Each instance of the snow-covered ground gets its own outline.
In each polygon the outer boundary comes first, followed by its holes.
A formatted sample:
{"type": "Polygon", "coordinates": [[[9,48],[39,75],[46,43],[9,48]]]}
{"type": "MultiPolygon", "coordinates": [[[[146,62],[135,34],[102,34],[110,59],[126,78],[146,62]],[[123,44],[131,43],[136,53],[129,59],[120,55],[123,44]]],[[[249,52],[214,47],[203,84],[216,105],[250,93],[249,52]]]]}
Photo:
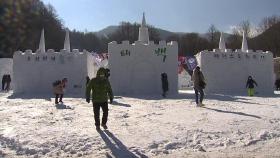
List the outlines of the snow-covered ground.
{"type": "Polygon", "coordinates": [[[103,158],[115,157],[119,158],[136,157],[178,158],[183,157],[238,157],[280,157],[280,95],[250,97],[244,96],[218,95],[206,95],[205,108],[197,108],[194,103],[193,94],[181,92],[180,94],[163,99],[159,96],[126,97],[116,96],[113,105],[109,105],[109,117],[108,124],[109,130],[98,133],[95,129],[92,108],[92,104],[86,103],[84,98],[70,97],[64,99],[64,105],[55,107],[53,96],[36,96],[37,100],[31,96],[14,96],[10,93],[0,93],[0,157],[76,157],[103,158]]]}

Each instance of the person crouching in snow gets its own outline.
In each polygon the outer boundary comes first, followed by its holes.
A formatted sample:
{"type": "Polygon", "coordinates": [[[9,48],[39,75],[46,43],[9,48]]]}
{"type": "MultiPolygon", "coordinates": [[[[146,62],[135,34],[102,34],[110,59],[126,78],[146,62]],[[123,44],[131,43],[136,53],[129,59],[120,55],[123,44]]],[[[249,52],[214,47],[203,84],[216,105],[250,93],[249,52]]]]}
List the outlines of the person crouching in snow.
{"type": "Polygon", "coordinates": [[[198,65],[193,72],[192,76],[191,80],[192,79],[194,86],[193,86],[195,93],[196,105],[199,106],[204,106],[204,104],[202,104],[204,96],[204,92],[203,89],[204,89],[206,85],[204,76],[202,72],[201,73],[200,68],[198,65]],[[198,102],[198,96],[200,93],[200,99],[198,102]]]}
{"type": "Polygon", "coordinates": [[[100,129],[100,117],[99,119],[100,111],[100,106],[102,109],[103,113],[101,126],[105,129],[107,129],[107,125],[106,125],[108,117],[108,98],[109,96],[110,104],[112,104],[113,100],[113,94],[110,83],[106,76],[106,71],[104,68],[100,68],[97,72],[97,74],[95,78],[91,79],[86,88],[86,100],[89,104],[90,102],[90,94],[92,94],[92,99],[94,115],[96,130],[99,131],[100,129]]]}
{"type": "Polygon", "coordinates": [[[246,88],[248,88],[248,95],[250,96],[254,96],[254,85],[258,86],[256,82],[252,77],[253,76],[249,76],[246,84],[246,88]]]}
{"type": "Polygon", "coordinates": [[[62,99],[63,99],[64,94],[64,90],[66,86],[67,80],[68,82],[67,78],[63,78],[60,82],[60,80],[54,82],[53,85],[53,91],[55,95],[55,104],[58,104],[59,102],[63,103],[62,99]],[[58,103],[58,99],[59,97],[59,101],[58,103]]]}
{"type": "Polygon", "coordinates": [[[166,95],[166,94],[169,89],[168,81],[167,74],[166,73],[162,73],[161,75],[162,87],[162,91],[163,91],[162,95],[165,99],[166,95]]]}

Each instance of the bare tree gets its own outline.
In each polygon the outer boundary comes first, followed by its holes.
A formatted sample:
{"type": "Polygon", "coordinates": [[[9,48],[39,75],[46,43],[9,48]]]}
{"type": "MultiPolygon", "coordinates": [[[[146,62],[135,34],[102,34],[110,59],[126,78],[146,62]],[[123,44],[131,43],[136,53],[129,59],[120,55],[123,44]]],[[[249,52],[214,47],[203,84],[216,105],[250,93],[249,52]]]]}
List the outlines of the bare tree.
{"type": "Polygon", "coordinates": [[[217,28],[212,24],[211,24],[208,30],[208,33],[207,34],[211,42],[214,42],[216,33],[218,32],[217,28]]]}
{"type": "Polygon", "coordinates": [[[181,50],[185,55],[191,55],[191,56],[199,52],[208,48],[209,48],[209,43],[207,39],[200,37],[198,33],[187,33],[183,35],[180,40],[181,50]]]}
{"type": "Polygon", "coordinates": [[[245,20],[241,22],[237,27],[233,28],[232,32],[235,36],[236,35],[242,36],[244,31],[246,37],[253,37],[255,32],[253,31],[254,29],[249,20],[245,20]]]}
{"type": "Polygon", "coordinates": [[[250,24],[249,20],[244,20],[246,21],[242,21],[240,24],[240,34],[243,34],[244,31],[245,35],[245,36],[249,37],[251,34],[251,22],[250,24]]]}
{"type": "Polygon", "coordinates": [[[214,26],[216,25],[211,24],[208,30],[208,31],[207,35],[210,42],[210,49],[212,49],[216,47],[218,43],[220,34],[219,30],[214,26]]]}
{"type": "Polygon", "coordinates": [[[261,33],[265,31],[274,25],[280,22],[280,16],[273,15],[268,17],[262,18],[264,19],[260,22],[259,27],[259,32],[261,33]]]}
{"type": "MultiPolygon", "coordinates": [[[[128,40],[131,43],[138,40],[138,32],[139,28],[141,25],[136,23],[132,24],[128,22],[121,22],[117,30],[108,36],[110,42],[111,41],[115,41],[120,42],[124,40],[128,40]]],[[[148,25],[149,35],[150,40],[157,42],[160,40],[159,35],[158,29],[152,26],[153,25],[148,25]]]]}

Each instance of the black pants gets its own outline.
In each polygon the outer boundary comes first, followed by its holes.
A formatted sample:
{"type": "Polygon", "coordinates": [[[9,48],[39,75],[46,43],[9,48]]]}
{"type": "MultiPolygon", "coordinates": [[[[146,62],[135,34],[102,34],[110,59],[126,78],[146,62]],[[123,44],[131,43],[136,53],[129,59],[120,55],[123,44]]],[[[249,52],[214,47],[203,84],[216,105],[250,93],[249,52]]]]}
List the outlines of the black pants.
{"type": "Polygon", "coordinates": [[[165,90],[164,89],[162,95],[165,99],[167,91],[165,90]]]}
{"type": "Polygon", "coordinates": [[[7,82],[6,85],[5,90],[9,91],[10,89],[10,82],[7,82]]]}
{"type": "Polygon", "coordinates": [[[5,86],[5,82],[2,81],[2,90],[4,90],[5,86]]]}
{"type": "Polygon", "coordinates": [[[102,103],[93,103],[93,108],[94,114],[95,124],[96,126],[100,126],[100,107],[101,107],[103,112],[102,121],[102,125],[106,125],[108,117],[108,102],[104,102],[102,103]]]}
{"type": "Polygon", "coordinates": [[[63,96],[63,94],[54,94],[56,95],[55,97],[55,101],[56,105],[58,102],[58,98],[59,98],[59,102],[62,102],[63,96]]]}
{"type": "Polygon", "coordinates": [[[196,104],[202,103],[204,96],[204,94],[203,89],[198,89],[194,88],[195,92],[195,98],[196,96],[195,100],[196,98],[196,104]],[[200,102],[198,102],[198,96],[200,93],[200,102]]]}

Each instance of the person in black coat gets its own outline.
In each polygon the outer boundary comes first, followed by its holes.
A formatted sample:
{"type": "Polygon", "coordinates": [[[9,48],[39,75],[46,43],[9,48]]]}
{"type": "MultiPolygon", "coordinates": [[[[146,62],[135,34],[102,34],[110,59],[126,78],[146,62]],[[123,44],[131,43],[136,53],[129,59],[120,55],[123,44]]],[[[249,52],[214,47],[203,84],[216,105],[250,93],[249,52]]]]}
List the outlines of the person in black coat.
{"type": "Polygon", "coordinates": [[[167,91],[169,90],[168,79],[167,74],[166,73],[162,73],[161,75],[162,87],[162,91],[163,91],[162,95],[165,99],[167,91]]]}
{"type": "Polygon", "coordinates": [[[257,82],[251,77],[253,76],[249,76],[246,84],[246,88],[248,88],[248,95],[250,96],[254,96],[254,85],[258,86],[257,82]]]}
{"type": "Polygon", "coordinates": [[[7,79],[7,75],[5,73],[2,78],[2,92],[5,88],[6,81],[7,79]]]}
{"type": "Polygon", "coordinates": [[[10,75],[7,75],[6,80],[6,86],[5,90],[7,91],[11,90],[10,89],[11,78],[10,75]]]}
{"type": "Polygon", "coordinates": [[[275,84],[275,88],[277,91],[280,90],[280,79],[276,79],[275,84]]]}

